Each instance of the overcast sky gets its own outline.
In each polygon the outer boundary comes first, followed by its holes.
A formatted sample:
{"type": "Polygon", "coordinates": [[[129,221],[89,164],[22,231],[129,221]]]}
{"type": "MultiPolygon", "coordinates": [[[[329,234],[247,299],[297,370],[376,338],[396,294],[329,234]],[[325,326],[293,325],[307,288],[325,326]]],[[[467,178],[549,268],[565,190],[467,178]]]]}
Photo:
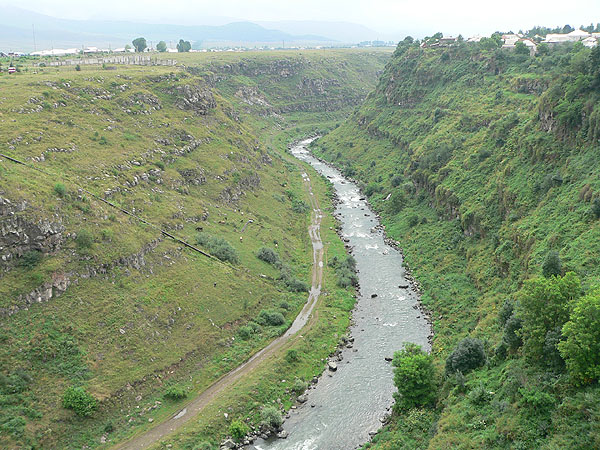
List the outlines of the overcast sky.
{"type": "Polygon", "coordinates": [[[569,24],[575,27],[592,22],[600,22],[600,0],[550,0],[505,2],[484,0],[210,0],[1,0],[0,5],[11,5],[58,17],[77,19],[105,19],[139,21],[157,23],[196,24],[221,24],[233,20],[267,21],[288,20],[309,20],[342,21],[364,24],[376,31],[395,36],[432,34],[438,30],[448,34],[488,34],[497,30],[503,31],[525,29],[538,25],[552,26],[569,24]]]}

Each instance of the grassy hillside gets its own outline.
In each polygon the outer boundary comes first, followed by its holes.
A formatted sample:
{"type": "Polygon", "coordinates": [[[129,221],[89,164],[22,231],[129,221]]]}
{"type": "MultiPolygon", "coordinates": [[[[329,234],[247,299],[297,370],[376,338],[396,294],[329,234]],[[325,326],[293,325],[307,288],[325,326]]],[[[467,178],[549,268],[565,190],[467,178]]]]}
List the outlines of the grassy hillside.
{"type": "MultiPolygon", "coordinates": [[[[172,413],[177,408],[176,393],[193,396],[283,331],[306,300],[312,252],[307,233],[306,195],[298,168],[284,156],[282,142],[305,127],[338,122],[371,90],[388,54],[381,52],[281,52],[234,55],[185,55],[185,67],[84,67],[38,68],[26,65],[14,76],[0,74],[0,124],[2,139],[0,152],[28,164],[22,166],[0,156],[0,317],[2,346],[0,352],[0,438],[6,448],[81,448],[110,443],[172,413]],[[63,394],[69,387],[83,388],[98,400],[97,410],[88,418],[63,407],[63,394]],[[240,335],[240,329],[264,310],[282,313],[286,322],[280,326],[262,325],[240,335]],[[283,264],[277,268],[257,258],[259,248],[273,248],[283,264]],[[166,237],[161,229],[213,256],[208,257],[166,237]]],[[[340,292],[331,301],[348,302],[349,293],[340,292]]],[[[321,202],[326,202],[325,187],[320,187],[321,202]]]]}
{"type": "MultiPolygon", "coordinates": [[[[599,392],[596,375],[577,380],[566,350],[557,351],[570,333],[562,324],[577,321],[578,297],[587,292],[598,303],[593,288],[599,282],[600,228],[599,139],[600,55],[580,45],[543,48],[537,56],[500,50],[491,39],[478,44],[462,44],[446,48],[419,48],[418,43],[401,42],[375,90],[348,120],[314,145],[316,153],[342,167],[346,173],[360,180],[369,199],[382,215],[388,234],[402,243],[407,261],[423,288],[423,302],[433,313],[435,335],[433,354],[439,377],[437,407],[397,411],[391,425],[376,437],[371,448],[464,448],[540,448],[595,448],[600,445],[599,392]],[[461,339],[468,336],[482,340],[487,358],[486,364],[468,373],[444,372],[445,361],[461,339]],[[559,258],[558,277],[572,271],[578,277],[566,295],[550,296],[553,277],[537,279],[556,259],[555,251],[559,258]],[[541,333],[540,352],[534,349],[534,333],[541,333]],[[542,324],[542,318],[555,307],[560,311],[542,324]],[[533,315],[532,298],[543,306],[533,315]],[[547,293],[534,296],[536,282],[547,293]],[[538,280],[533,284],[523,282],[533,278],[538,280]]],[[[599,332],[597,323],[584,327],[597,337],[579,344],[594,349],[599,332]]],[[[595,371],[599,362],[592,352],[585,365],[595,371]]]]}

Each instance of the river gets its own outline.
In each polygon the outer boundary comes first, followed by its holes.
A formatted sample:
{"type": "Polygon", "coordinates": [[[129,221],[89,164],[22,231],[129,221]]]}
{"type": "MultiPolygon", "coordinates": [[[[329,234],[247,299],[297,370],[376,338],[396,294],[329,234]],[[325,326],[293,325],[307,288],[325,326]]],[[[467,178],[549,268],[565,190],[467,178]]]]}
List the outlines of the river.
{"type": "Polygon", "coordinates": [[[352,254],[356,260],[360,287],[360,293],[353,315],[353,324],[349,330],[354,340],[351,348],[344,348],[335,373],[327,370],[316,385],[307,391],[308,401],[290,412],[290,416],[283,425],[288,434],[287,439],[259,440],[250,448],[258,450],[350,450],[368,442],[371,433],[381,427],[381,419],[392,405],[395,388],[393,384],[393,367],[385,358],[389,358],[407,342],[413,342],[429,350],[428,338],[432,327],[418,306],[418,296],[408,285],[401,253],[386,243],[377,217],[361,194],[357,185],[347,179],[336,169],[312,156],[306,147],[313,139],[307,139],[294,145],[290,151],[295,157],[311,165],[316,171],[330,180],[340,201],[335,212],[341,223],[343,237],[352,250],[352,254]]]}

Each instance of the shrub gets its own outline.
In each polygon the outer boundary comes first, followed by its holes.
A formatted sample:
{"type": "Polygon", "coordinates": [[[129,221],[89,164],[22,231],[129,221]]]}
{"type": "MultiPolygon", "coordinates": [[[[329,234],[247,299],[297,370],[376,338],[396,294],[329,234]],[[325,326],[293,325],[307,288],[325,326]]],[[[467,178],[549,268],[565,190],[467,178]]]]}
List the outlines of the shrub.
{"type": "Polygon", "coordinates": [[[261,310],[261,311],[257,320],[260,324],[268,326],[279,326],[284,324],[285,320],[284,316],[280,312],[271,310],[261,310]]]}
{"type": "Polygon", "coordinates": [[[310,209],[308,205],[303,201],[299,200],[293,200],[292,205],[292,210],[297,213],[305,213],[310,209]]]}
{"type": "Polygon", "coordinates": [[[76,72],[77,71],[81,71],[81,67],[78,63],[75,67],[76,72]]]}
{"type": "Polygon", "coordinates": [[[309,290],[309,285],[303,281],[298,279],[299,278],[292,277],[290,278],[286,278],[285,283],[288,289],[293,292],[308,292],[309,290]]]}
{"type": "Polygon", "coordinates": [[[542,268],[543,277],[548,278],[552,276],[558,276],[562,275],[562,264],[559,256],[556,250],[548,253],[543,263],[542,268]]]}
{"type": "Polygon", "coordinates": [[[559,351],[566,363],[567,369],[572,381],[576,385],[581,385],[600,380],[600,290],[596,289],[576,302],[571,312],[569,320],[564,326],[562,332],[564,336],[564,340],[558,344],[559,351]]]}
{"type": "Polygon", "coordinates": [[[352,286],[358,286],[358,278],[356,275],[356,260],[352,256],[348,256],[345,260],[342,260],[336,256],[337,257],[332,258],[328,263],[329,266],[334,268],[338,279],[338,285],[343,288],[346,288],[352,286]]]}
{"type": "Polygon", "coordinates": [[[90,249],[94,241],[92,234],[88,231],[84,229],[77,234],[76,241],[77,246],[81,249],[90,249]]]}
{"type": "Polygon", "coordinates": [[[179,400],[187,397],[188,394],[186,389],[182,386],[178,385],[170,385],[163,396],[167,398],[174,400],[179,400]]]}
{"type": "Polygon", "coordinates": [[[98,407],[97,400],[82,387],[77,387],[71,386],[63,393],[63,401],[62,403],[64,408],[71,409],[78,415],[84,417],[91,416],[98,407]]]}
{"type": "Polygon", "coordinates": [[[308,383],[302,380],[297,378],[294,382],[292,389],[295,393],[299,395],[305,392],[308,387],[308,383]]]}
{"type": "Polygon", "coordinates": [[[239,328],[238,332],[238,336],[243,340],[247,340],[251,338],[254,333],[252,328],[248,326],[243,326],[239,328]]]}
{"type": "Polygon", "coordinates": [[[280,261],[279,257],[276,252],[272,249],[267,247],[261,247],[258,252],[257,254],[257,258],[268,263],[272,265],[277,265],[280,261]]]}
{"type": "Polygon", "coordinates": [[[288,350],[285,356],[286,361],[289,363],[294,363],[298,361],[299,359],[298,351],[294,349],[289,349],[291,350],[288,350]]]}
{"type": "Polygon", "coordinates": [[[513,315],[514,309],[514,301],[510,300],[511,299],[506,299],[503,304],[498,314],[498,320],[501,327],[504,327],[509,318],[513,315]]]}
{"type": "Polygon", "coordinates": [[[278,429],[282,425],[283,421],[282,415],[278,409],[274,406],[268,405],[263,408],[261,412],[261,423],[266,426],[273,429],[278,429]]]}
{"type": "Polygon", "coordinates": [[[229,427],[229,432],[233,439],[237,442],[241,442],[245,437],[249,433],[250,429],[246,424],[238,420],[234,420],[229,427]]]}
{"type": "Polygon", "coordinates": [[[480,385],[474,389],[470,392],[468,397],[471,402],[476,405],[482,405],[489,402],[491,398],[491,396],[487,389],[482,385],[480,385]]]}
{"type": "Polygon", "coordinates": [[[399,213],[403,209],[406,204],[406,199],[404,194],[401,190],[397,189],[392,194],[390,198],[387,202],[386,209],[388,213],[393,215],[399,213]]]}
{"type": "Polygon", "coordinates": [[[506,343],[508,349],[515,350],[522,345],[522,339],[518,331],[522,328],[522,320],[520,317],[513,313],[509,319],[506,322],[504,327],[503,342],[506,343]]]}
{"type": "Polygon", "coordinates": [[[214,256],[223,261],[227,261],[234,264],[239,262],[239,258],[236,250],[224,238],[213,236],[207,233],[202,232],[197,235],[196,239],[196,243],[204,247],[214,256]]]}
{"type": "Polygon", "coordinates": [[[66,195],[66,188],[64,184],[60,183],[56,183],[54,186],[54,191],[58,196],[62,198],[63,197],[66,195]]]}
{"type": "Polygon", "coordinates": [[[417,215],[411,215],[408,219],[408,224],[411,228],[419,224],[419,219],[417,215]]]}
{"type": "Polygon", "coordinates": [[[397,399],[395,407],[401,409],[409,409],[414,407],[429,406],[435,402],[437,390],[432,356],[424,352],[421,347],[415,344],[406,344],[403,350],[395,353],[392,363],[394,367],[394,384],[398,388],[398,392],[393,396],[397,399]]]}
{"type": "Polygon", "coordinates": [[[36,250],[30,250],[32,251],[25,252],[19,261],[19,267],[32,268],[39,264],[43,256],[41,252],[36,250]]]}
{"type": "Polygon", "coordinates": [[[592,204],[591,209],[592,213],[595,217],[596,219],[600,218],[600,199],[595,199],[592,204]]]}
{"type": "Polygon", "coordinates": [[[476,368],[483,366],[487,360],[482,342],[478,339],[467,337],[458,343],[458,344],[454,350],[448,357],[446,361],[446,373],[451,374],[457,371],[465,374],[476,368]]]}

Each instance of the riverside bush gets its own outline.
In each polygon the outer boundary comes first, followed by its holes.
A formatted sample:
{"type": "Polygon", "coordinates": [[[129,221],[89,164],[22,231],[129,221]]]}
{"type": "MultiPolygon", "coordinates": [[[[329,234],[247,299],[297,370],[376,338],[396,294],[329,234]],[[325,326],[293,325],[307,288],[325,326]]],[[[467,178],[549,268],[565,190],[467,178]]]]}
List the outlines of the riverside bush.
{"type": "Polygon", "coordinates": [[[394,395],[396,401],[395,408],[400,410],[433,405],[437,396],[437,390],[435,372],[433,364],[433,357],[422,350],[420,346],[410,343],[405,346],[402,350],[395,353],[393,359],[392,364],[394,367],[394,383],[398,390],[394,395]]]}
{"type": "Polygon", "coordinates": [[[173,386],[169,386],[164,395],[164,397],[174,400],[179,400],[187,397],[188,394],[186,389],[182,386],[178,385],[171,385],[173,386]]]}
{"type": "Polygon", "coordinates": [[[269,326],[279,326],[285,324],[285,319],[282,313],[277,311],[269,310],[261,310],[257,319],[257,322],[262,325],[269,326]]]}
{"type": "Polygon", "coordinates": [[[266,426],[273,429],[278,429],[282,425],[283,421],[282,415],[278,409],[274,406],[268,405],[263,408],[261,412],[261,423],[266,426]]]}
{"type": "Polygon", "coordinates": [[[241,442],[245,437],[249,433],[250,429],[247,425],[239,420],[235,420],[230,424],[229,428],[229,432],[235,442],[241,442]]]}
{"type": "Polygon", "coordinates": [[[223,261],[226,261],[235,264],[239,262],[239,258],[237,252],[233,246],[223,238],[210,235],[210,234],[202,232],[197,235],[196,239],[196,243],[204,247],[214,256],[223,261]]]}

